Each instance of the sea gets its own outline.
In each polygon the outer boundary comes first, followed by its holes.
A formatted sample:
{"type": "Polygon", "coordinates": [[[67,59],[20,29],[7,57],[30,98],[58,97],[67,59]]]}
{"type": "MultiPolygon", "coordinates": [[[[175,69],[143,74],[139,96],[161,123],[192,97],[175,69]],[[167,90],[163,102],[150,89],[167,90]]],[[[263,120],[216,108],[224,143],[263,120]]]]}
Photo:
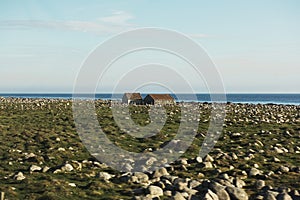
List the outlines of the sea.
{"type": "MultiPolygon", "coordinates": [[[[231,94],[226,94],[226,102],[239,103],[262,104],[273,104],[296,105],[300,105],[300,94],[235,94],[229,93],[231,94]]],[[[27,93],[23,94],[19,93],[1,94],[0,92],[0,97],[28,98],[39,98],[62,99],[72,99],[73,94],[69,93],[48,93],[44,94],[40,93],[36,94],[31,94],[27,93]]],[[[212,102],[210,94],[206,94],[200,93],[202,94],[170,94],[179,102],[188,102],[192,101],[203,102],[208,102],[208,103],[212,102]]],[[[95,95],[95,99],[112,100],[121,100],[123,95],[122,93],[118,94],[100,93],[95,95]]],[[[148,94],[140,94],[143,98],[148,94]]]]}

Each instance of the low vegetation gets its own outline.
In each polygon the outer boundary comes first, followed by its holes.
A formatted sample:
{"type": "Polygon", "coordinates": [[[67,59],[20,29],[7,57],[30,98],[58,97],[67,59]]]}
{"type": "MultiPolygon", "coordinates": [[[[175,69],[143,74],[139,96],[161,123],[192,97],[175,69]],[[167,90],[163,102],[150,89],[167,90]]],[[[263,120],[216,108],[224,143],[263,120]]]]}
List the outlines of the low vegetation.
{"type": "MultiPolygon", "coordinates": [[[[6,199],[131,199],[135,196],[146,196],[148,185],[160,185],[154,181],[146,185],[138,181],[124,180],[124,173],[119,172],[98,161],[90,154],[82,143],[77,133],[73,118],[72,107],[72,102],[68,100],[28,99],[1,98],[0,103],[0,191],[4,194],[6,199]],[[138,192],[142,188],[143,194],[138,192]]],[[[222,134],[214,148],[209,154],[212,159],[205,158],[213,165],[210,167],[206,166],[200,161],[194,161],[197,157],[208,128],[210,119],[211,104],[199,103],[200,112],[199,124],[197,134],[192,144],[179,160],[166,167],[170,176],[199,181],[201,183],[208,180],[212,181],[217,180],[226,175],[243,180],[245,184],[242,188],[253,199],[260,195],[264,196],[263,189],[257,187],[257,181],[261,179],[270,190],[274,189],[279,192],[280,188],[288,193],[300,189],[300,106],[276,105],[226,104],[226,116],[222,134]],[[254,168],[260,172],[255,175],[250,175],[254,168]]],[[[136,152],[155,151],[165,145],[176,135],[181,119],[181,109],[177,106],[166,106],[167,118],[163,129],[157,131],[156,135],[148,138],[134,138],[119,128],[113,119],[110,102],[98,100],[96,104],[97,115],[99,124],[110,140],[120,147],[129,151],[136,152]]],[[[129,105],[131,117],[135,123],[141,126],[145,126],[151,122],[148,111],[152,107],[129,105]]],[[[159,198],[169,199],[167,191],[159,198]]],[[[147,172],[146,175],[151,178],[153,174],[147,172]]],[[[174,188],[171,195],[177,194],[174,188]]]]}

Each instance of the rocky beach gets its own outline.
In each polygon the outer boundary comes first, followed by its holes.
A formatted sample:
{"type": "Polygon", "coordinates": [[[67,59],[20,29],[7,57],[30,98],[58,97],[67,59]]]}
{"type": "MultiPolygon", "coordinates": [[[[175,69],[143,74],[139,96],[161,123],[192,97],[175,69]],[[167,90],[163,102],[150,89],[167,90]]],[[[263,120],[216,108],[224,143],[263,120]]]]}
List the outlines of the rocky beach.
{"type": "MultiPolygon", "coordinates": [[[[1,200],[26,199],[133,199],[170,199],[181,200],[188,199],[195,200],[199,199],[214,200],[245,200],[250,199],[283,200],[300,199],[300,105],[248,104],[226,103],[226,116],[223,126],[223,131],[214,148],[202,159],[198,154],[202,143],[207,133],[212,105],[208,103],[185,103],[189,107],[199,106],[200,110],[200,117],[188,119],[199,124],[196,136],[187,151],[176,161],[152,172],[120,172],[99,161],[86,149],[77,133],[73,118],[72,101],[67,99],[56,99],[0,98],[0,184],[1,200]]],[[[151,152],[160,149],[174,137],[179,127],[181,110],[177,105],[165,106],[167,117],[164,127],[153,136],[148,138],[135,138],[120,129],[114,121],[111,109],[111,100],[96,100],[95,105],[99,124],[110,140],[119,147],[134,152],[151,152]]],[[[137,124],[144,126],[150,123],[148,112],[151,106],[141,106],[129,105],[132,120],[137,124]]],[[[148,162],[157,162],[154,158],[148,162]]]]}

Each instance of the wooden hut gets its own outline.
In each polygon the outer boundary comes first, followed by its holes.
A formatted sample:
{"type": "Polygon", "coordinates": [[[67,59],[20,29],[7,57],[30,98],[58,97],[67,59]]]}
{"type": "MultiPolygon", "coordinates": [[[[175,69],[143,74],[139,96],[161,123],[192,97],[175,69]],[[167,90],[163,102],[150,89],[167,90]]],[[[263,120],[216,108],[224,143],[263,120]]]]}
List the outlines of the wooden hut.
{"type": "Polygon", "coordinates": [[[140,93],[124,93],[122,100],[122,103],[131,104],[135,104],[139,105],[143,103],[142,97],[141,97],[140,93]]]}
{"type": "Polygon", "coordinates": [[[170,104],[174,104],[175,102],[174,98],[171,95],[167,94],[149,94],[144,98],[144,102],[145,104],[149,104],[153,105],[156,104],[163,105],[170,104]]]}

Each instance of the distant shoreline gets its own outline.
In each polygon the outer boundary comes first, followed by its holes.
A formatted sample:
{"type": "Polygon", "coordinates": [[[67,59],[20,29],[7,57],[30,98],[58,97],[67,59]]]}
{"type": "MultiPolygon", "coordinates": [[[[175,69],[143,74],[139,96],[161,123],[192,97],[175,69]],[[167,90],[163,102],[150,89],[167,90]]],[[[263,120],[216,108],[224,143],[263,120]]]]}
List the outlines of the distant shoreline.
{"type": "MultiPolygon", "coordinates": [[[[285,98],[283,100],[279,99],[270,100],[271,97],[280,97],[281,94],[231,94],[227,94],[227,102],[221,102],[215,101],[213,102],[208,99],[201,100],[199,97],[197,101],[193,100],[185,99],[176,99],[177,103],[181,102],[190,103],[224,103],[241,104],[260,105],[258,104],[267,105],[283,105],[300,106],[300,94],[282,94],[285,98]],[[239,98],[245,98],[250,96],[250,97],[258,96],[258,100],[252,100],[254,99],[249,100],[245,99],[239,100],[239,98]],[[235,99],[233,95],[237,95],[235,99]],[[288,101],[285,99],[289,97],[288,101]]],[[[19,99],[25,104],[24,100],[31,100],[29,99],[36,100],[72,100],[72,94],[0,94],[0,99],[19,99]]],[[[96,94],[95,100],[112,101],[118,101],[122,98],[110,98],[111,94],[96,94]]],[[[206,98],[210,94],[195,94],[198,95],[202,95],[206,98]]],[[[117,94],[121,96],[123,94],[117,94]]],[[[85,98],[84,94],[82,98],[85,98]]],[[[191,95],[190,93],[186,95],[191,95]]],[[[181,95],[183,94],[178,94],[181,95]]]]}

